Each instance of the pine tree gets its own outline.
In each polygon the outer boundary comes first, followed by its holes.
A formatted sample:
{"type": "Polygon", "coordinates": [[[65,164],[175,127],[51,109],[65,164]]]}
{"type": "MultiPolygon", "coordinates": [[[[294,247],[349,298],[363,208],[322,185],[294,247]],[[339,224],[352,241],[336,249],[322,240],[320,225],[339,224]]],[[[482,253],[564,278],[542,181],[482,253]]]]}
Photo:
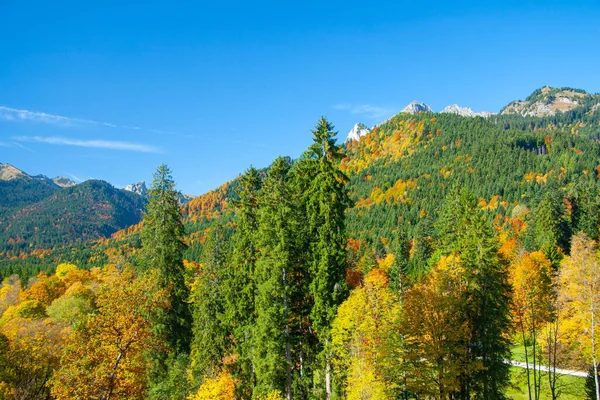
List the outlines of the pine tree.
{"type": "Polygon", "coordinates": [[[469,347],[469,356],[471,361],[481,362],[482,369],[475,372],[467,371],[463,374],[459,398],[467,399],[474,394],[486,399],[502,399],[509,379],[509,368],[504,362],[510,355],[510,344],[504,334],[510,329],[509,310],[510,288],[506,262],[498,256],[499,245],[494,235],[490,224],[476,204],[474,197],[465,189],[451,195],[440,214],[437,230],[439,236],[438,251],[443,255],[454,255],[459,258],[465,269],[469,288],[466,294],[466,304],[467,316],[471,331],[466,343],[469,347]]]}
{"type": "Polygon", "coordinates": [[[305,156],[305,162],[309,169],[311,178],[306,193],[306,206],[311,243],[310,250],[312,257],[310,268],[310,292],[313,302],[310,315],[313,329],[322,347],[321,353],[325,368],[325,387],[327,399],[332,396],[331,371],[330,326],[335,317],[338,305],[345,299],[346,293],[345,281],[346,253],[345,211],[350,204],[347,188],[347,178],[340,168],[340,161],[343,155],[336,143],[333,127],[327,119],[321,117],[313,132],[313,143],[305,156]]]}
{"type": "Polygon", "coordinates": [[[394,255],[394,263],[391,268],[390,273],[390,288],[400,295],[404,289],[404,286],[407,280],[410,252],[410,248],[409,243],[403,231],[400,231],[392,247],[392,252],[394,255]]]}
{"type": "Polygon", "coordinates": [[[159,310],[155,325],[158,331],[165,334],[167,343],[170,349],[176,353],[189,353],[191,334],[191,315],[188,303],[189,291],[184,282],[183,252],[186,247],[183,240],[185,232],[182,220],[182,215],[170,170],[166,165],[162,163],[155,173],[149,193],[150,200],[147,206],[140,235],[142,244],[140,260],[143,269],[154,269],[158,271],[159,287],[167,292],[168,302],[171,308],[164,310],[159,310]]]}
{"type": "Polygon", "coordinates": [[[201,262],[201,269],[194,285],[194,290],[192,294],[193,304],[193,339],[191,347],[191,372],[196,386],[208,378],[215,378],[221,370],[223,359],[231,345],[228,331],[222,322],[225,302],[223,295],[223,274],[226,268],[226,248],[223,236],[223,228],[217,224],[208,231],[201,262]]]}
{"type": "Polygon", "coordinates": [[[258,256],[258,193],[262,183],[260,173],[251,166],[240,179],[239,199],[232,204],[236,212],[236,232],[233,238],[234,247],[231,267],[225,271],[223,290],[225,302],[224,322],[232,333],[235,341],[235,352],[239,357],[236,363],[237,368],[232,372],[239,382],[237,389],[240,395],[250,397],[254,380],[254,368],[252,364],[252,343],[251,334],[256,318],[254,301],[256,286],[254,280],[255,269],[258,256]]]}
{"type": "Polygon", "coordinates": [[[298,221],[289,185],[289,160],[279,157],[270,168],[260,193],[259,225],[258,234],[261,255],[256,264],[255,280],[256,284],[256,321],[253,337],[254,367],[255,365],[259,393],[268,393],[274,390],[281,390],[289,400],[292,398],[292,372],[290,324],[294,282],[296,276],[297,260],[296,234],[298,221]]]}
{"type": "Polygon", "coordinates": [[[421,218],[416,226],[412,242],[412,254],[408,266],[408,271],[409,277],[413,280],[417,280],[425,275],[429,269],[428,262],[433,252],[432,243],[432,238],[433,230],[431,221],[429,217],[425,216],[424,218],[421,218]]]}

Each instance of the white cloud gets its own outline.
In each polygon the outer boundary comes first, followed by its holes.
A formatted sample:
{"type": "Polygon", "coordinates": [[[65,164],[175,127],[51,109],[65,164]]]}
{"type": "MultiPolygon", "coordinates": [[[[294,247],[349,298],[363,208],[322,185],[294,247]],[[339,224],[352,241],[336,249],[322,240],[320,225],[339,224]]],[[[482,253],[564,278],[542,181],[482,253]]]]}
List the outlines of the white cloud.
{"type": "Polygon", "coordinates": [[[72,146],[90,148],[97,148],[114,150],[129,151],[152,153],[160,153],[160,149],[149,145],[138,143],[118,141],[102,140],[83,140],[60,137],[20,136],[12,139],[19,141],[44,143],[48,144],[72,146]]]}
{"type": "Polygon", "coordinates": [[[13,140],[13,145],[14,145],[30,152],[35,153],[35,151],[25,146],[18,142],[14,141],[13,140]]]}
{"type": "Polygon", "coordinates": [[[395,111],[388,107],[384,107],[367,104],[358,105],[354,105],[346,103],[342,103],[333,106],[334,109],[347,111],[352,114],[359,115],[364,115],[375,120],[389,117],[395,111]]]}
{"type": "Polygon", "coordinates": [[[34,121],[48,124],[63,125],[67,126],[72,125],[82,125],[82,124],[103,126],[113,128],[120,128],[127,129],[138,130],[141,128],[134,126],[121,126],[111,123],[85,119],[69,117],[58,115],[20,109],[16,109],[4,106],[0,106],[0,119],[12,121],[34,121]]]}
{"type": "Polygon", "coordinates": [[[72,179],[78,183],[83,182],[81,181],[83,180],[78,177],[70,173],[67,173],[68,176],[72,179]]]}

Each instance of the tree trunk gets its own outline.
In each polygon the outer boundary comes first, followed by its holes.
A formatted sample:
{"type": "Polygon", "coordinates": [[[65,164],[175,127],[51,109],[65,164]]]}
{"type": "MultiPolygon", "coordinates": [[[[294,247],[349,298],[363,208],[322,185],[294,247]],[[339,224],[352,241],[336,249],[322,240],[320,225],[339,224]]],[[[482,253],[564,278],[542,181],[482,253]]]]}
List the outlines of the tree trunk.
{"type": "Polygon", "coordinates": [[[528,396],[529,400],[532,400],[531,393],[531,389],[530,376],[529,367],[528,356],[527,352],[526,339],[523,325],[521,322],[521,330],[523,342],[524,350],[526,365],[527,382],[528,390],[528,396]]]}
{"type": "Polygon", "coordinates": [[[331,398],[332,391],[331,386],[331,365],[330,358],[329,354],[327,355],[326,356],[326,372],[325,376],[326,386],[326,396],[327,400],[330,400],[331,398]]]}
{"type": "Polygon", "coordinates": [[[557,377],[556,373],[557,361],[558,330],[559,328],[558,319],[558,315],[556,315],[555,320],[547,324],[547,347],[548,359],[550,363],[548,370],[548,378],[551,395],[552,400],[556,400],[558,396],[556,389],[556,383],[557,377]]]}

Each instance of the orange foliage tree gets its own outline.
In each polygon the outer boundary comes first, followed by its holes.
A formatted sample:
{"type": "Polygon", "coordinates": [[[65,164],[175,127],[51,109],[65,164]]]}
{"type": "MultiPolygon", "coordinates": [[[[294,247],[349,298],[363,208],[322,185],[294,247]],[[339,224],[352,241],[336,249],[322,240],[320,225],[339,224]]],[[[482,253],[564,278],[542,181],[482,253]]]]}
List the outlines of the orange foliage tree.
{"type": "Polygon", "coordinates": [[[72,340],[65,346],[61,361],[61,367],[54,376],[52,383],[52,394],[56,399],[88,398],[107,399],[111,397],[120,398],[144,398],[146,386],[146,374],[147,362],[144,357],[144,351],[160,350],[160,342],[151,331],[151,312],[159,307],[164,307],[164,293],[156,289],[152,275],[136,278],[132,272],[126,270],[121,273],[113,271],[104,279],[106,283],[98,289],[96,301],[97,312],[90,315],[74,333],[72,340]]]}

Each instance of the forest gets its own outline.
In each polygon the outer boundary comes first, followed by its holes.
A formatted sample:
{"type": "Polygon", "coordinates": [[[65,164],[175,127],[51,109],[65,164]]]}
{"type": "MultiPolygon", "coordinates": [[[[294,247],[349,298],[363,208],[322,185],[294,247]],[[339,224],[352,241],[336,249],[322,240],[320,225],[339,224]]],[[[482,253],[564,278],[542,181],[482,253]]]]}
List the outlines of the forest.
{"type": "Polygon", "coordinates": [[[600,223],[598,115],[583,108],[552,117],[495,116],[489,119],[430,113],[398,114],[360,140],[338,146],[333,125],[322,116],[312,131],[314,143],[296,160],[280,156],[267,169],[250,168],[238,178],[180,208],[170,169],[163,164],[156,170],[142,222],[113,235],[111,239],[65,247],[10,250],[0,272],[4,280],[0,289],[0,398],[31,399],[489,399],[598,398],[600,275],[598,243],[600,223]],[[584,371],[588,378],[574,378],[560,370],[584,371]]]}

